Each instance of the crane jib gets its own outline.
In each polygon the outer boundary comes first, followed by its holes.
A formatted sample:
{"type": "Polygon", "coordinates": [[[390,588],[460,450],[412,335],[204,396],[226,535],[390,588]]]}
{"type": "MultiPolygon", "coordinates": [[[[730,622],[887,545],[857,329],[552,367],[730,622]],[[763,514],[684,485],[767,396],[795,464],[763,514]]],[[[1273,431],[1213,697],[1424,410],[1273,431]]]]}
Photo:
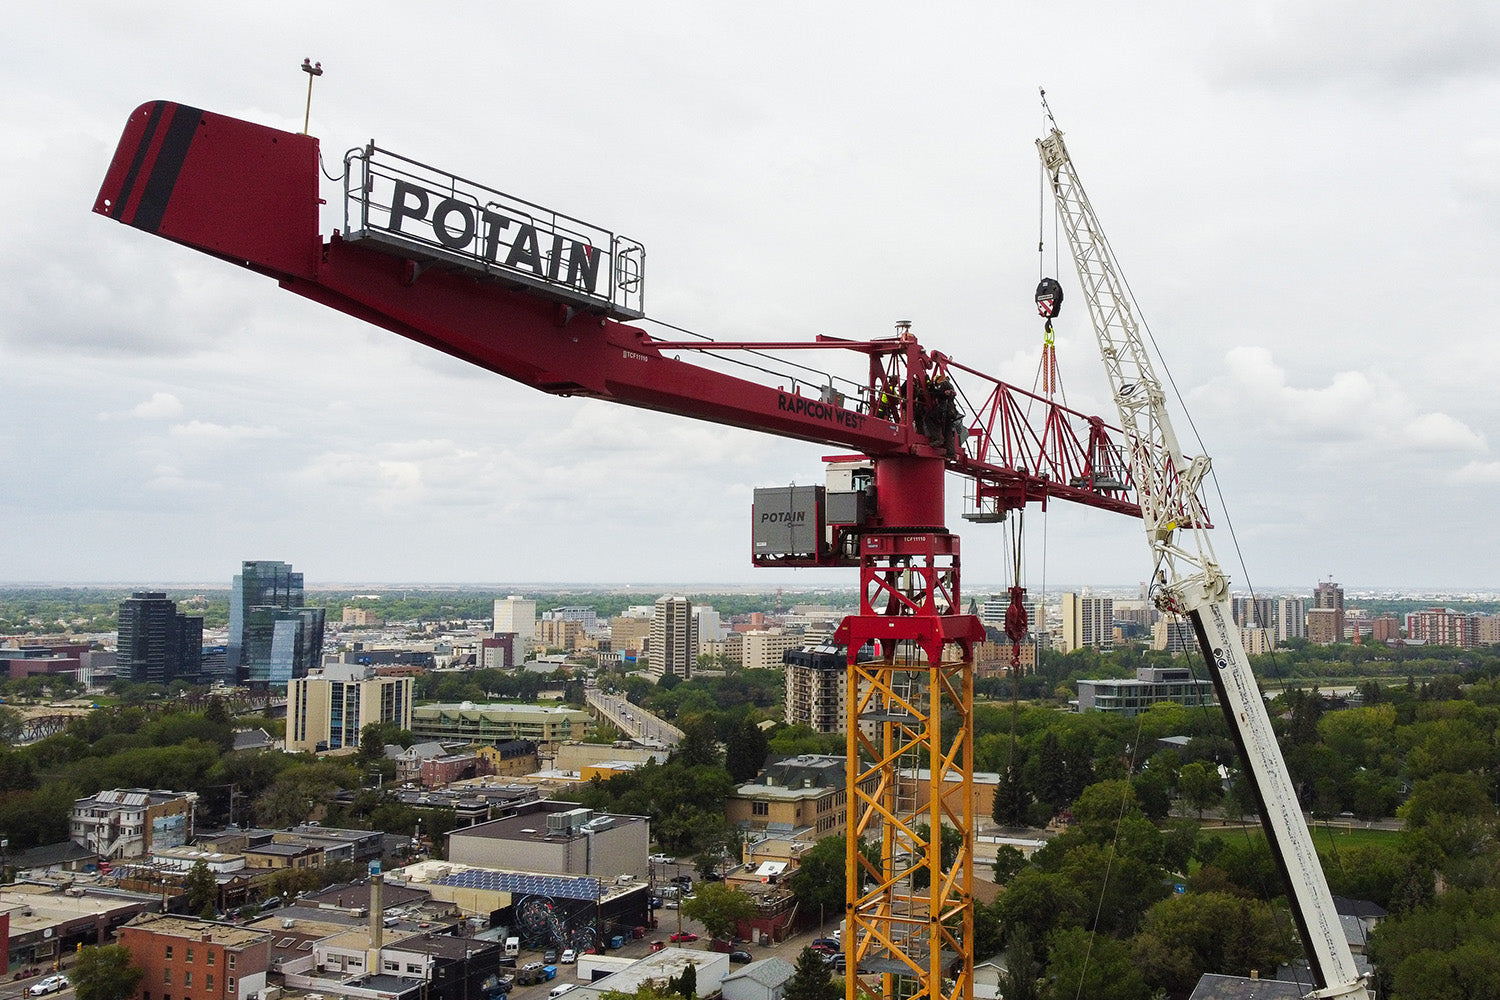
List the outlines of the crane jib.
{"type": "Polygon", "coordinates": [[[806,416],[810,418],[856,430],[862,430],[867,419],[865,415],[812,398],[781,392],[778,396],[777,407],[779,411],[806,416]]]}

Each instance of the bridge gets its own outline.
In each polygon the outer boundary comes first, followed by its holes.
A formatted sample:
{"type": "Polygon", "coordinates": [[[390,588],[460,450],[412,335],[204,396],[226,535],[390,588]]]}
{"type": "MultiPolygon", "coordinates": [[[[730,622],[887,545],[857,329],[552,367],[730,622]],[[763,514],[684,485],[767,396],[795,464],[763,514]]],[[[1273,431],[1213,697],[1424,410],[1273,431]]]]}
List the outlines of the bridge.
{"type": "Polygon", "coordinates": [[[669,749],[678,745],[684,737],[683,732],[675,726],[627,700],[622,696],[603,692],[596,688],[590,688],[585,692],[589,708],[596,717],[613,725],[629,738],[648,746],[669,749]]]}

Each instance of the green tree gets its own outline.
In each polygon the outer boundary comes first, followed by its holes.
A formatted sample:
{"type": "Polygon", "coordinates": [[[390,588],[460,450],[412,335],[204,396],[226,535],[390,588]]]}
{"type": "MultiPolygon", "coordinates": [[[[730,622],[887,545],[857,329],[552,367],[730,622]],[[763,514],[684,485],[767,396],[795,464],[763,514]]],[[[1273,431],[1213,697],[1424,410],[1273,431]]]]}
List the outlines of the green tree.
{"type": "Polygon", "coordinates": [[[400,745],[404,748],[410,747],[416,739],[409,730],[402,729],[398,723],[390,721],[368,723],[360,729],[359,759],[368,766],[383,759],[385,745],[390,744],[400,745]]]}
{"type": "Polygon", "coordinates": [[[144,974],[143,970],[133,964],[130,950],[121,945],[85,946],[79,951],[77,960],[68,975],[78,1000],[126,1000],[134,996],[144,974]]]}
{"type": "Polygon", "coordinates": [[[206,919],[213,919],[217,912],[218,890],[216,881],[206,862],[201,857],[192,867],[185,879],[185,887],[189,910],[206,919]]]}
{"type": "Polygon", "coordinates": [[[1179,774],[1179,786],[1185,799],[1196,810],[1200,820],[1205,809],[1215,806],[1222,800],[1222,784],[1217,768],[1211,764],[1204,762],[1195,762],[1183,766],[1179,774]]]}
{"type": "Polygon", "coordinates": [[[821,917],[831,914],[838,915],[844,912],[846,889],[846,861],[847,839],[843,837],[824,837],[802,855],[797,869],[787,880],[788,887],[797,898],[804,914],[817,914],[821,917]]]}
{"type": "Polygon", "coordinates": [[[764,731],[747,715],[734,728],[726,744],[725,766],[732,780],[739,784],[750,781],[756,777],[765,763],[769,749],[769,741],[764,731]]]}
{"type": "Polygon", "coordinates": [[[999,978],[999,993],[1006,1000],[1041,1000],[1041,967],[1037,960],[1029,931],[1025,925],[1013,926],[1008,935],[1006,954],[1006,968],[999,978]]]}
{"type": "Polygon", "coordinates": [[[842,993],[833,983],[830,969],[819,954],[810,948],[803,948],[795,962],[795,972],[786,985],[785,1000],[837,1000],[842,993]]]}
{"type": "Polygon", "coordinates": [[[997,850],[993,868],[996,884],[1005,884],[1018,872],[1026,866],[1026,858],[1017,848],[1007,845],[1002,845],[997,850]]]}
{"type": "Polygon", "coordinates": [[[754,899],[746,893],[719,883],[699,884],[694,896],[681,904],[681,911],[684,916],[702,923],[709,934],[715,937],[731,937],[739,923],[748,921],[756,915],[758,908],[754,899]]]}
{"type": "Polygon", "coordinates": [[[1500,954],[1500,894],[1493,890],[1471,891],[1453,888],[1432,902],[1404,915],[1383,919],[1372,933],[1367,951],[1379,977],[1379,995],[1394,1000],[1419,1000],[1500,996],[1500,980],[1496,979],[1495,956],[1500,954]]]}
{"type": "Polygon", "coordinates": [[[1031,804],[1031,795],[1023,780],[1019,764],[1013,761],[1006,765],[1000,776],[1000,780],[995,793],[992,818],[1002,826],[1015,827],[1023,826],[1026,822],[1028,810],[1031,804]]]}
{"type": "Polygon", "coordinates": [[[696,964],[688,962],[678,977],[673,980],[673,992],[687,1000],[695,1000],[696,994],[696,964]]]}
{"type": "Polygon", "coordinates": [[[1148,1000],[1152,992],[1141,973],[1134,965],[1129,947],[1125,943],[1106,936],[1095,936],[1082,929],[1072,928],[1056,932],[1049,941],[1048,986],[1046,996],[1058,1000],[1074,1000],[1078,997],[1087,997],[1091,1000],[1148,1000]]]}
{"type": "Polygon", "coordinates": [[[690,766],[718,766],[721,759],[717,737],[712,720],[703,715],[681,723],[680,727],[685,735],[672,757],[690,766]]]}
{"type": "Polygon", "coordinates": [[[1209,892],[1170,896],[1147,911],[1141,930],[1130,943],[1135,963],[1151,986],[1186,996],[1205,972],[1244,976],[1252,970],[1270,970],[1291,957],[1295,948],[1266,903],[1222,893],[1209,892]]]}

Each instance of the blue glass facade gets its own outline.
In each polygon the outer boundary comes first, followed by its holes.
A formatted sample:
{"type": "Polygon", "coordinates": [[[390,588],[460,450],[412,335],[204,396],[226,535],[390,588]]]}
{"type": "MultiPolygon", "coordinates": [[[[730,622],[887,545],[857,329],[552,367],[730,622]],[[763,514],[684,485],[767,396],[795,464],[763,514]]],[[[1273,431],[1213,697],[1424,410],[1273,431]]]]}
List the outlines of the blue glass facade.
{"type": "Polygon", "coordinates": [[[234,578],[230,609],[229,636],[226,658],[239,683],[260,686],[285,686],[293,677],[303,677],[322,660],[325,610],[304,607],[303,573],[293,571],[289,563],[277,561],[245,561],[241,573],[234,578]]]}

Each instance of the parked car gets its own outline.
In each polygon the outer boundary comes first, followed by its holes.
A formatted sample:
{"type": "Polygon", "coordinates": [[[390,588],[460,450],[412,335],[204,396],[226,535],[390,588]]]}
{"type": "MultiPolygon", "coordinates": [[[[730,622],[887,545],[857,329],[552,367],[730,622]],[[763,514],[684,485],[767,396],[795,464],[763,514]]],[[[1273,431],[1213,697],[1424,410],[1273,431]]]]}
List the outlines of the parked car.
{"type": "Polygon", "coordinates": [[[682,931],[671,934],[669,940],[674,943],[683,942],[694,942],[698,940],[699,936],[692,932],[682,931]]]}
{"type": "Polygon", "coordinates": [[[674,864],[676,859],[663,853],[659,853],[649,856],[649,862],[653,864],[674,864]]]}
{"type": "Polygon", "coordinates": [[[549,993],[550,1000],[555,1000],[575,988],[579,984],[573,983],[563,983],[553,988],[549,993]]]}
{"type": "Polygon", "coordinates": [[[541,963],[529,963],[518,970],[517,981],[519,985],[525,986],[543,982],[546,978],[541,963]]]}
{"type": "Polygon", "coordinates": [[[576,961],[576,951],[571,948],[563,950],[559,959],[562,964],[574,964],[576,961]]]}
{"type": "Polygon", "coordinates": [[[68,978],[64,975],[51,975],[40,980],[27,989],[30,996],[40,996],[64,990],[70,985],[68,978]]]}
{"type": "Polygon", "coordinates": [[[751,955],[747,951],[739,950],[729,952],[729,961],[733,964],[744,964],[749,963],[753,960],[751,955]]]}
{"type": "Polygon", "coordinates": [[[545,951],[542,962],[546,965],[555,965],[558,960],[558,955],[556,949],[549,949],[545,951]]]}
{"type": "Polygon", "coordinates": [[[841,950],[841,946],[839,942],[831,938],[819,938],[812,941],[809,946],[813,951],[825,954],[832,954],[841,950]]]}

